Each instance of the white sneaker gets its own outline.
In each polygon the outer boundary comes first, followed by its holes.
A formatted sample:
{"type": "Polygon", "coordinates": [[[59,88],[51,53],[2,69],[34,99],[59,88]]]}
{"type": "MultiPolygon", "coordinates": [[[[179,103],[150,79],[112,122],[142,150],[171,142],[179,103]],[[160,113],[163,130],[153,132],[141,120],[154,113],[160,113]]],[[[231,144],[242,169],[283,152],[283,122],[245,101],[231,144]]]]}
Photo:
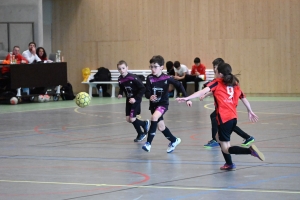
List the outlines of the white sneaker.
{"type": "Polygon", "coordinates": [[[180,138],[177,138],[175,142],[173,143],[170,142],[168,146],[167,153],[169,153],[173,152],[178,144],[180,144],[181,140],[180,138]]]}
{"type": "Polygon", "coordinates": [[[143,145],[142,149],[148,152],[150,152],[151,146],[152,145],[148,142],[147,142],[143,145]]]}

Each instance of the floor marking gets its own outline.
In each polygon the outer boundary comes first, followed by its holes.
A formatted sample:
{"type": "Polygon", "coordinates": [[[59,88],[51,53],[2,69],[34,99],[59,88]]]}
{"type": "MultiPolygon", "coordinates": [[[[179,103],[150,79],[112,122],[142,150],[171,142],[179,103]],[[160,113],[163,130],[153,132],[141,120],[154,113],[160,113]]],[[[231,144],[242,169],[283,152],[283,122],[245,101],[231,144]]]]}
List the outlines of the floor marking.
{"type": "Polygon", "coordinates": [[[189,190],[210,191],[218,191],[239,192],[251,192],[268,193],[272,193],[291,194],[300,194],[300,191],[296,191],[278,190],[268,190],[248,189],[239,189],[223,188],[219,188],[199,187],[187,187],[167,186],[141,186],[131,185],[111,184],[100,184],[78,183],[58,182],[53,182],[35,181],[31,181],[11,180],[0,180],[0,182],[5,183],[23,183],[38,184],[42,184],[63,185],[71,185],[82,186],[103,187],[117,187],[138,188],[144,188],[159,189],[163,189],[184,190],[189,190]]]}

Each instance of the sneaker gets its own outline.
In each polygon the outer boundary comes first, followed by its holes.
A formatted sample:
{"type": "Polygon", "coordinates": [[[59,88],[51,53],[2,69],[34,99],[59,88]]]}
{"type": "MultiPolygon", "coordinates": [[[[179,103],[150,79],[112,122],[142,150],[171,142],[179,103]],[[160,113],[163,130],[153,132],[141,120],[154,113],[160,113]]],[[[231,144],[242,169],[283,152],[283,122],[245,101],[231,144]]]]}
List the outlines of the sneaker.
{"type": "Polygon", "coordinates": [[[250,136],[251,137],[247,139],[240,145],[244,146],[247,146],[255,141],[254,137],[250,136]]]}
{"type": "Polygon", "coordinates": [[[236,168],[235,164],[234,163],[231,165],[230,165],[226,163],[225,162],[224,166],[220,167],[220,170],[235,170],[236,168]]]}
{"type": "Polygon", "coordinates": [[[171,141],[168,146],[167,153],[169,153],[173,152],[178,144],[180,144],[181,140],[180,138],[177,138],[175,142],[171,143],[171,141]]]}
{"type": "Polygon", "coordinates": [[[262,152],[261,153],[255,145],[251,145],[253,146],[249,146],[251,147],[249,148],[251,152],[251,155],[258,158],[262,161],[266,160],[265,159],[265,158],[262,152]]]}
{"type": "Polygon", "coordinates": [[[143,127],[144,131],[144,133],[146,136],[148,132],[150,127],[150,121],[148,119],[144,122],[146,122],[145,126],[143,127]]]}
{"type": "Polygon", "coordinates": [[[134,142],[139,142],[145,139],[146,138],[146,134],[142,134],[138,136],[137,137],[135,140],[134,138],[134,142]]]}
{"type": "Polygon", "coordinates": [[[143,145],[142,149],[148,152],[150,152],[151,146],[152,145],[148,142],[147,142],[143,145]]]}
{"type": "Polygon", "coordinates": [[[213,140],[208,141],[208,143],[204,145],[204,147],[209,148],[215,147],[220,145],[219,144],[217,141],[216,141],[212,139],[213,140]]]}

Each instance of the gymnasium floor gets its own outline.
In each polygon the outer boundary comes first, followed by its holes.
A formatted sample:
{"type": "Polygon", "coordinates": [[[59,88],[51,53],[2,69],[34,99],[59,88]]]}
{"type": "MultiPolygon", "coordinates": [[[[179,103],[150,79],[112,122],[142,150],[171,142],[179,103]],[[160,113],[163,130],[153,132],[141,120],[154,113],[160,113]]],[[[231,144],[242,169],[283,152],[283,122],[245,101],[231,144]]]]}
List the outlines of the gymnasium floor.
{"type": "MultiPolygon", "coordinates": [[[[259,98],[249,97],[253,110],[260,118],[259,122],[255,124],[249,123],[245,108],[241,102],[238,108],[239,114],[238,125],[245,131],[256,138],[255,144],[264,154],[266,158],[265,163],[249,155],[242,156],[232,155],[233,160],[237,167],[237,171],[223,171],[219,169],[224,163],[219,147],[208,149],[202,147],[211,137],[209,116],[213,108],[212,97],[202,102],[194,100],[192,108],[187,108],[185,104],[179,104],[171,99],[170,108],[165,117],[166,124],[174,135],[183,139],[172,154],[166,154],[168,142],[159,131],[152,144],[151,152],[147,153],[141,149],[144,142],[134,143],[133,140],[136,136],[133,126],[124,120],[124,99],[120,100],[113,98],[93,98],[90,106],[83,108],[78,108],[73,101],[63,101],[43,103],[33,103],[14,105],[0,105],[0,155],[1,159],[0,168],[0,199],[19,200],[23,199],[62,200],[73,199],[138,200],[205,199],[245,199],[300,200],[300,97],[282,98],[259,98]]],[[[145,98],[142,104],[142,119],[149,118],[148,102],[145,98]]],[[[232,138],[232,144],[240,144],[244,141],[233,133],[232,138]]]]}

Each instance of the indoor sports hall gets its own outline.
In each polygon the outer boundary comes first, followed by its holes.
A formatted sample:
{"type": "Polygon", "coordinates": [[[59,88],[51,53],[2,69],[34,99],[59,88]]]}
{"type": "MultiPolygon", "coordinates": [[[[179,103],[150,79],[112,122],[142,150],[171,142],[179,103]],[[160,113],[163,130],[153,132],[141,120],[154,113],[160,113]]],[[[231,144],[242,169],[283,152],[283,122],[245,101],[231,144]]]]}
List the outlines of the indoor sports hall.
{"type": "MultiPolygon", "coordinates": [[[[209,116],[213,109],[213,99],[209,98],[202,101],[193,100],[193,108],[188,107],[184,104],[178,104],[174,99],[170,99],[170,107],[165,116],[166,124],[175,136],[179,137],[183,140],[172,153],[167,153],[168,140],[158,131],[152,143],[152,148],[150,152],[146,152],[141,148],[145,141],[141,142],[133,142],[136,133],[132,125],[124,121],[124,99],[110,98],[92,98],[91,105],[84,108],[79,108],[74,101],[62,101],[42,103],[33,103],[13,105],[0,105],[0,122],[1,126],[0,137],[1,160],[0,169],[0,199],[41,199],[45,200],[62,199],[104,199],[108,200],[121,199],[127,200],[148,199],[170,200],[175,199],[249,199],[283,199],[296,200],[300,198],[299,186],[300,182],[300,147],[299,143],[300,111],[299,97],[249,97],[253,110],[259,117],[258,123],[253,124],[248,121],[246,109],[243,105],[239,105],[238,110],[239,117],[238,125],[249,134],[255,137],[255,144],[264,154],[267,159],[263,162],[249,155],[242,156],[232,155],[233,162],[237,165],[236,171],[223,171],[218,168],[225,163],[219,147],[207,149],[202,146],[211,139],[210,120],[209,116]]],[[[141,118],[145,119],[149,118],[148,101],[143,98],[141,118]]],[[[240,144],[244,141],[233,133],[231,144],[240,144]]]]}

